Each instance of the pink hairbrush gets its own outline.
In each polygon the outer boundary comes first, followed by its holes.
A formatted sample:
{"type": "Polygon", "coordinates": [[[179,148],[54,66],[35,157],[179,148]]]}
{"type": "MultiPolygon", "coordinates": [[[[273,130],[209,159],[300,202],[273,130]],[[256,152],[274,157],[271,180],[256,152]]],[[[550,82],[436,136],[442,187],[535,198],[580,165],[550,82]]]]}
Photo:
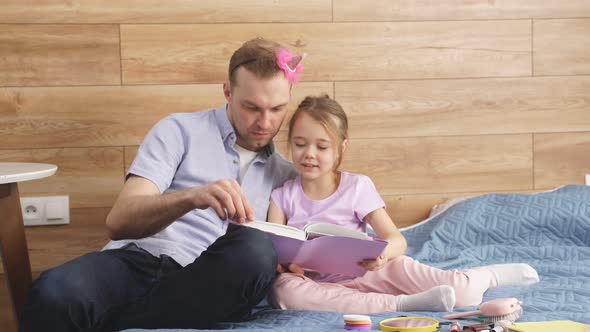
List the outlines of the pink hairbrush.
{"type": "Polygon", "coordinates": [[[500,298],[492,300],[483,303],[479,306],[479,310],[473,311],[456,313],[443,316],[444,319],[452,320],[453,319],[477,315],[485,322],[495,322],[503,320],[515,321],[521,317],[523,311],[521,306],[522,302],[515,298],[500,298]]]}

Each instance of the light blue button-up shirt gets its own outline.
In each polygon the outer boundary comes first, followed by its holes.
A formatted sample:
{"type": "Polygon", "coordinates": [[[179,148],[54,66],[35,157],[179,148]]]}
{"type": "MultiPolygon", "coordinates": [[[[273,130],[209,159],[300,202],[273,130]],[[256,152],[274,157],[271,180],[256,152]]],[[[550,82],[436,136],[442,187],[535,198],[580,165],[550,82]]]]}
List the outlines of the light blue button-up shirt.
{"type": "MultiPolygon", "coordinates": [[[[153,182],[162,193],[208,184],[221,179],[235,179],[239,181],[239,155],[235,148],[236,135],[226,113],[226,105],[217,109],[191,113],[178,113],[172,114],[157,123],[146,136],[128,173],[143,177],[153,182]]],[[[202,210],[196,209],[189,212],[155,235],[142,239],[111,241],[103,249],[116,249],[132,242],[156,256],[166,254],[184,266],[194,261],[205,249],[226,232],[228,222],[220,219],[212,208],[202,210]]],[[[296,175],[292,164],[282,157],[272,143],[257,155],[248,168],[240,184],[243,191],[253,206],[258,219],[266,219],[271,191],[296,175]]]]}

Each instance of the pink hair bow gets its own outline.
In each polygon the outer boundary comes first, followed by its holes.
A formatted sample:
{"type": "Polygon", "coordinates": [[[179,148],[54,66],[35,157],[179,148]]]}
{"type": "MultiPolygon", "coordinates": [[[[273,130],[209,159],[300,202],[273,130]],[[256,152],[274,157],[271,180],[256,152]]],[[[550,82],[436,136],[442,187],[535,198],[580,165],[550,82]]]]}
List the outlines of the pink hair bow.
{"type": "Polygon", "coordinates": [[[297,83],[299,79],[299,75],[303,72],[303,66],[301,63],[307,54],[303,52],[303,55],[293,55],[288,49],[284,48],[278,48],[276,56],[276,60],[278,67],[283,70],[288,81],[293,84],[297,83]]]}

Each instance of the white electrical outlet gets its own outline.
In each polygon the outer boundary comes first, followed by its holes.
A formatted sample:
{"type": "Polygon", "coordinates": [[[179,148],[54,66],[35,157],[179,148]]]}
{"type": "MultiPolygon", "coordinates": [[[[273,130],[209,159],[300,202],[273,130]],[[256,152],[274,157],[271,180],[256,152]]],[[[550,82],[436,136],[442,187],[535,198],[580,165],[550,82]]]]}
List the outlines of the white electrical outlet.
{"type": "Polygon", "coordinates": [[[586,185],[590,185],[590,174],[586,174],[585,177],[585,183],[586,185]]]}
{"type": "Polygon", "coordinates": [[[47,197],[23,197],[20,199],[24,225],[27,226],[51,225],[62,224],[69,224],[70,215],[69,212],[69,196],[49,196],[47,197]]]}

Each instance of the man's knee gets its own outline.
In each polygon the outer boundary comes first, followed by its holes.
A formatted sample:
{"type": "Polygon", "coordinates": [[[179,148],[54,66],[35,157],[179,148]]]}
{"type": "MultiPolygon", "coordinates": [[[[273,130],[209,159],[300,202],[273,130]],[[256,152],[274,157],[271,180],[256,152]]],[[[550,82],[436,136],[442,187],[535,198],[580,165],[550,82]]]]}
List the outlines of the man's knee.
{"type": "Polygon", "coordinates": [[[57,268],[42,273],[34,283],[29,294],[27,304],[34,306],[38,305],[56,310],[66,309],[73,304],[79,303],[84,295],[88,290],[83,279],[78,277],[75,271],[69,271],[57,268]]]}
{"type": "Polygon", "coordinates": [[[71,327],[78,324],[73,321],[85,315],[80,315],[83,311],[83,298],[85,290],[83,283],[74,278],[71,272],[59,268],[55,268],[41,274],[37,280],[35,280],[29,293],[25,304],[20,316],[19,331],[28,332],[28,331],[61,330],[66,331],[71,330],[71,327]]]}
{"type": "Polygon", "coordinates": [[[91,253],[44,272],[33,283],[23,310],[23,320],[33,320],[37,321],[76,318],[85,317],[85,313],[93,300],[102,295],[102,292],[95,283],[96,279],[95,268],[101,268],[96,266],[100,261],[100,253],[91,253]],[[54,317],[49,317],[48,313],[51,313],[54,317]]]}
{"type": "Polygon", "coordinates": [[[271,240],[267,234],[258,230],[246,227],[240,227],[234,231],[232,242],[233,262],[245,272],[249,271],[268,274],[269,276],[274,277],[278,260],[271,240]]]}

